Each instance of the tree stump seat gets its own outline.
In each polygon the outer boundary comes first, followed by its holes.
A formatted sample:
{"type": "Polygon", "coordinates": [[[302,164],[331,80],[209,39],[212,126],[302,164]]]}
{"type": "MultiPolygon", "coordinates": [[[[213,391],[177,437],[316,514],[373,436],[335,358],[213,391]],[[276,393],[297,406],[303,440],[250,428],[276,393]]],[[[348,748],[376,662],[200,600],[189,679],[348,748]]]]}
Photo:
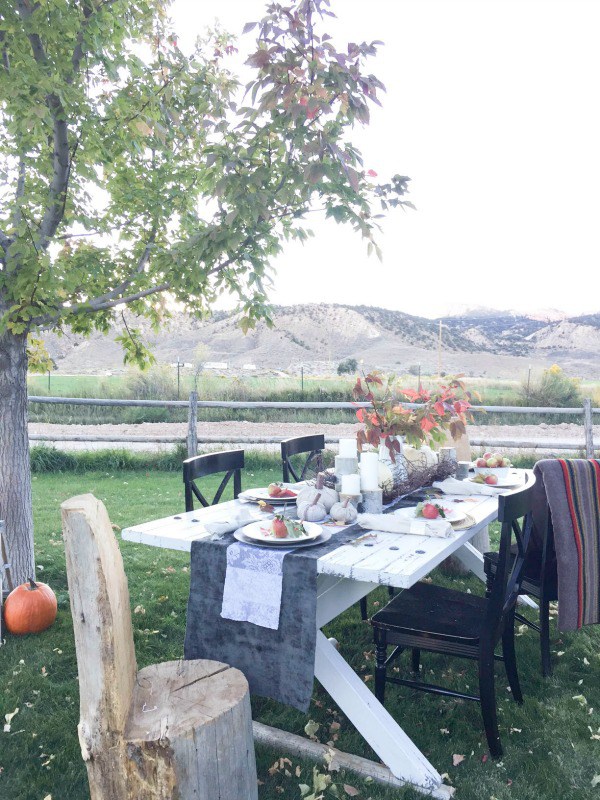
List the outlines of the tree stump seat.
{"type": "Polygon", "coordinates": [[[120,552],[104,505],[91,495],[82,495],[62,504],[67,570],[79,674],[80,700],[79,741],[88,772],[91,800],[258,800],[250,701],[247,680],[240,671],[215,660],[179,660],[155,664],[137,671],[127,583],[120,552]]]}

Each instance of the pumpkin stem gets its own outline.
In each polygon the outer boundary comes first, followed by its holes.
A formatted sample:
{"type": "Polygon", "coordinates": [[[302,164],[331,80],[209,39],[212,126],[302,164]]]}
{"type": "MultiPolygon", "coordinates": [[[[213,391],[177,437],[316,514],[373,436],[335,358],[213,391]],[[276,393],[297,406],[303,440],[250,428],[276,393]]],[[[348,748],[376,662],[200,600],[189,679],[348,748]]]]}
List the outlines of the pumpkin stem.
{"type": "Polygon", "coordinates": [[[29,584],[28,591],[32,591],[37,590],[38,587],[35,581],[31,577],[27,580],[29,580],[29,584]]]}
{"type": "Polygon", "coordinates": [[[324,484],[324,477],[323,473],[318,473],[316,480],[316,484],[315,488],[318,490],[322,489],[324,484]]]}
{"type": "Polygon", "coordinates": [[[318,493],[314,499],[311,505],[316,505],[318,502],[321,496],[321,493],[318,493]]]}
{"type": "Polygon", "coordinates": [[[342,504],[344,508],[347,508],[350,498],[348,496],[343,502],[343,504],[342,504]]]}

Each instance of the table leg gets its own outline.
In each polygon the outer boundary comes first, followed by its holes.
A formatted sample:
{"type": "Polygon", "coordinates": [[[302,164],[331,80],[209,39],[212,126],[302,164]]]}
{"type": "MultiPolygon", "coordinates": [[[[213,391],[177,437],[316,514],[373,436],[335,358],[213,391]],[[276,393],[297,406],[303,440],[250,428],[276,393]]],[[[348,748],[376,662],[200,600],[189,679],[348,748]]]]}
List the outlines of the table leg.
{"type": "Polygon", "coordinates": [[[318,631],[315,660],[315,676],[346,716],[390,770],[394,776],[412,786],[437,798],[448,800],[452,790],[442,784],[442,778],[417,747],[378,701],[370,690],[320,630],[318,631]]]}

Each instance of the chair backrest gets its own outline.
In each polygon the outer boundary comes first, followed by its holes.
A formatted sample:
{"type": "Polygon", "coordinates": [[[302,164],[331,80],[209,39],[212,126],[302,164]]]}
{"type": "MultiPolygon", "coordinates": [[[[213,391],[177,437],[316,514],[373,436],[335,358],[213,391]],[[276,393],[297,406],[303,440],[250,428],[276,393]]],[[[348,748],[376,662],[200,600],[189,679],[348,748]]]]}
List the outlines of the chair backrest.
{"type": "Polygon", "coordinates": [[[122,730],[128,715],[137,672],[128,586],[120,550],[105,505],[91,494],[71,498],[61,504],[66,560],[66,567],[78,667],[81,720],[97,720],[98,731],[79,730],[83,753],[85,741],[98,743],[99,739],[91,737],[114,736],[114,731],[122,730]]]}
{"type": "Polygon", "coordinates": [[[490,636],[494,642],[501,636],[505,617],[515,606],[523,578],[526,553],[531,538],[532,524],[532,515],[535,478],[529,474],[526,487],[499,497],[498,519],[501,525],[500,541],[497,566],[491,590],[489,595],[482,636],[490,636]]]}
{"type": "Polygon", "coordinates": [[[309,469],[315,469],[315,473],[321,470],[322,464],[320,461],[325,445],[325,439],[324,435],[310,435],[286,439],[281,442],[281,450],[283,482],[298,481],[304,480],[309,469]],[[297,466],[295,467],[290,460],[292,456],[305,453],[309,453],[301,469],[297,466]]]}
{"type": "Polygon", "coordinates": [[[183,479],[185,491],[185,505],[186,511],[194,511],[194,496],[205,507],[218,504],[229,481],[233,476],[233,495],[236,500],[241,490],[241,471],[244,467],[244,449],[238,449],[207,454],[190,458],[183,462],[183,479]],[[225,474],[212,500],[208,501],[194,482],[199,478],[224,472],[225,474]]]}

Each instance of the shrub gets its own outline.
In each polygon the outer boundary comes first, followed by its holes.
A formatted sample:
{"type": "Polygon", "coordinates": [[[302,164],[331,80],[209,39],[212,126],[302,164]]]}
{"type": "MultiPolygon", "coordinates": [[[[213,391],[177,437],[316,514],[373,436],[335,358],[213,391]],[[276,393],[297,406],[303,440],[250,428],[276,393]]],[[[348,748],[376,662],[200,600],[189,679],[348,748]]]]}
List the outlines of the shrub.
{"type": "Polygon", "coordinates": [[[337,373],[340,375],[344,374],[348,374],[356,372],[358,365],[358,361],[354,358],[349,358],[341,362],[340,362],[337,368],[337,373]]]}
{"type": "Polygon", "coordinates": [[[521,385],[519,392],[523,404],[527,406],[552,407],[574,407],[582,404],[582,396],[578,379],[568,377],[558,365],[554,365],[548,369],[544,370],[540,379],[530,384],[529,391],[526,383],[521,385]]]}
{"type": "Polygon", "coordinates": [[[172,368],[167,365],[158,365],[144,371],[134,370],[127,375],[125,382],[126,393],[131,399],[150,400],[172,400],[177,399],[177,387],[176,374],[172,368]]]}

